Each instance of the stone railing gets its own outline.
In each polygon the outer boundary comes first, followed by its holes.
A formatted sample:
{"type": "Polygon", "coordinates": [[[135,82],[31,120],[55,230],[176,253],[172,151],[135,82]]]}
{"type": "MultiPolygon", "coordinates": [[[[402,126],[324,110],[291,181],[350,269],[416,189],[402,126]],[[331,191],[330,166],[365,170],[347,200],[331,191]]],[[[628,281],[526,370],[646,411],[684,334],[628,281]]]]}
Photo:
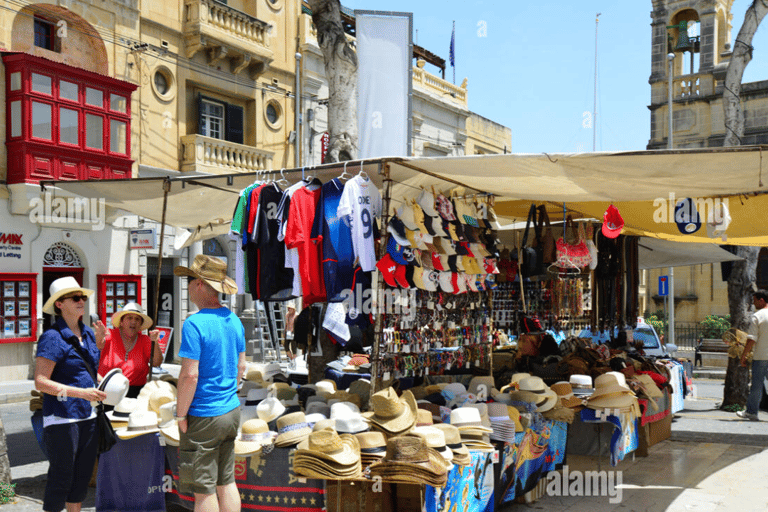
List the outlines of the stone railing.
{"type": "Polygon", "coordinates": [[[690,75],[686,75],[676,79],[673,79],[673,95],[675,99],[698,97],[701,93],[700,87],[701,85],[701,78],[699,74],[694,74],[690,75]]]}
{"type": "Polygon", "coordinates": [[[413,67],[413,86],[416,87],[418,86],[424,89],[434,91],[440,94],[448,94],[460,102],[466,105],[467,101],[467,89],[463,87],[457,86],[432,74],[427,72],[423,69],[418,67],[413,67]]]}
{"type": "Polygon", "coordinates": [[[251,52],[258,46],[266,50],[269,46],[268,23],[214,0],[185,0],[186,14],[184,33],[187,39],[204,36],[219,39],[228,44],[238,41],[243,50],[251,52]]]}
{"type": "Polygon", "coordinates": [[[181,170],[185,172],[202,172],[216,174],[243,172],[271,169],[271,164],[274,153],[247,146],[196,134],[180,137],[183,148],[183,154],[181,170]]]}

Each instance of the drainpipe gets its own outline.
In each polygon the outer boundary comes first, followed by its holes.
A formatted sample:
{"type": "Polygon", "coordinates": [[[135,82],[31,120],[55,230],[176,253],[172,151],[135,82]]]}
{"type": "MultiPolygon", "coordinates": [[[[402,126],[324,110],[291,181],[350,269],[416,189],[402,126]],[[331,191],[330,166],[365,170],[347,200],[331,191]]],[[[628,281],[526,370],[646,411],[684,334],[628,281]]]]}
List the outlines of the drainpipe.
{"type": "Polygon", "coordinates": [[[296,60],[295,83],[295,135],[294,139],[295,151],[295,168],[301,167],[301,132],[300,127],[301,105],[301,53],[297,52],[295,55],[296,60]]]}

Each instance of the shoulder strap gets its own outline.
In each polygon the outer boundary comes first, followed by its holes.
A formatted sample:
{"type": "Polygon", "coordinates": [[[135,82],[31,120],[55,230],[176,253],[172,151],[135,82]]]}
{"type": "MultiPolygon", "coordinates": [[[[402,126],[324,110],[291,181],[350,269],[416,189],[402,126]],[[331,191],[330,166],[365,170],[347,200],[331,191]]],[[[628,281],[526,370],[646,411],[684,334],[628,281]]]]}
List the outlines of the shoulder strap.
{"type": "Polygon", "coordinates": [[[73,343],[71,340],[67,339],[67,341],[75,350],[81,358],[85,364],[86,368],[91,376],[93,380],[95,387],[97,384],[97,379],[96,374],[92,366],[88,361],[79,343],[73,343]]]}
{"type": "Polygon", "coordinates": [[[532,222],[535,228],[536,224],[536,206],[532,203],[530,207],[526,223],[524,234],[522,241],[521,248],[526,247],[528,238],[529,230],[532,222]]]}

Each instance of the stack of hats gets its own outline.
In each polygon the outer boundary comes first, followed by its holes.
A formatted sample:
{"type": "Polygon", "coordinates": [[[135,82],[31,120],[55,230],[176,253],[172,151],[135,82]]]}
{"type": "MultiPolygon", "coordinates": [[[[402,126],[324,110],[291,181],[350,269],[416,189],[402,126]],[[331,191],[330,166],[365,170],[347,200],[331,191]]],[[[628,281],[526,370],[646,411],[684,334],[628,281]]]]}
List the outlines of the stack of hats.
{"type": "Polygon", "coordinates": [[[468,448],[483,451],[493,451],[493,447],[490,443],[489,436],[493,431],[490,427],[486,427],[482,423],[480,412],[478,409],[471,407],[463,407],[452,410],[450,414],[450,424],[458,428],[462,441],[468,448]]]}
{"type": "Polygon", "coordinates": [[[128,421],[126,426],[115,429],[115,434],[120,438],[125,440],[147,434],[159,432],[157,414],[148,410],[136,410],[128,415],[128,421]]]}
{"type": "Polygon", "coordinates": [[[42,393],[36,389],[32,389],[31,394],[32,398],[30,400],[29,407],[30,411],[42,410],[43,404],[42,393]]]}
{"type": "Polygon", "coordinates": [[[269,429],[266,422],[260,419],[251,419],[244,422],[241,427],[240,432],[235,440],[234,452],[236,456],[247,457],[260,453],[263,446],[272,444],[273,434],[269,429]]]}
{"type": "Polygon", "coordinates": [[[362,472],[360,446],[356,437],[346,434],[339,435],[334,430],[322,429],[311,433],[305,441],[300,442],[294,455],[293,468],[295,473],[306,477],[326,479],[344,479],[361,478],[362,472]]]}
{"type": "Polygon", "coordinates": [[[639,404],[635,395],[626,383],[625,376],[619,372],[608,372],[595,378],[595,390],[593,394],[587,398],[586,407],[593,409],[613,409],[633,413],[636,417],[640,417],[640,411],[639,404]]]}
{"type": "Polygon", "coordinates": [[[304,412],[293,412],[295,413],[286,414],[277,418],[276,423],[278,436],[275,441],[275,447],[285,447],[297,444],[305,440],[311,432],[311,428],[308,424],[304,412]]]}
{"type": "Polygon", "coordinates": [[[552,385],[551,388],[560,397],[561,403],[564,407],[571,408],[575,410],[579,410],[583,408],[583,403],[581,398],[575,396],[571,383],[566,381],[561,381],[552,385]]]}
{"type": "Polygon", "coordinates": [[[426,484],[436,487],[444,487],[447,481],[447,471],[448,467],[444,458],[436,451],[428,447],[425,439],[417,435],[405,435],[388,438],[386,456],[379,462],[370,465],[370,474],[372,478],[381,477],[383,481],[394,483],[419,484],[426,484]]]}
{"type": "Polygon", "coordinates": [[[417,405],[413,395],[408,389],[399,398],[393,388],[389,387],[374,394],[371,398],[372,411],[363,413],[363,417],[370,423],[372,428],[380,431],[389,436],[397,436],[410,430],[416,424],[417,405]]]}
{"type": "Polygon", "coordinates": [[[515,443],[515,434],[517,429],[514,421],[509,416],[508,407],[502,403],[495,402],[488,404],[488,414],[493,431],[490,435],[490,439],[496,441],[511,442],[515,443]]]}
{"type": "Polygon", "coordinates": [[[386,455],[386,439],[383,433],[376,431],[372,431],[355,434],[360,446],[360,454],[363,468],[381,460],[386,455]]]}
{"type": "Polygon", "coordinates": [[[433,426],[426,426],[424,427],[416,427],[410,432],[424,438],[428,447],[438,452],[445,460],[449,465],[448,469],[450,470],[452,466],[451,462],[453,458],[453,454],[450,448],[446,444],[444,431],[438,429],[433,426]]]}
{"type": "Polygon", "coordinates": [[[355,434],[369,430],[369,424],[363,418],[358,407],[354,404],[350,402],[335,402],[330,409],[330,419],[335,420],[336,430],[338,433],[355,434]]]}
{"type": "Polygon", "coordinates": [[[453,455],[452,460],[453,463],[460,466],[466,466],[471,465],[472,459],[468,449],[462,442],[461,436],[460,432],[456,426],[445,423],[434,424],[434,427],[442,431],[444,435],[446,445],[451,451],[453,455]]]}
{"type": "Polygon", "coordinates": [[[123,427],[127,425],[131,413],[137,410],[139,406],[139,402],[137,398],[124,397],[114,408],[114,409],[105,413],[107,417],[115,428],[123,427]]]}
{"type": "Polygon", "coordinates": [[[569,382],[575,395],[580,396],[591,395],[594,391],[592,379],[589,375],[577,374],[572,374],[570,377],[569,382]]]}
{"type": "Polygon", "coordinates": [[[543,413],[553,408],[559,400],[558,395],[548,387],[540,377],[536,376],[528,376],[521,379],[518,384],[519,389],[510,393],[512,400],[526,402],[535,404],[537,408],[537,412],[543,413]]]}

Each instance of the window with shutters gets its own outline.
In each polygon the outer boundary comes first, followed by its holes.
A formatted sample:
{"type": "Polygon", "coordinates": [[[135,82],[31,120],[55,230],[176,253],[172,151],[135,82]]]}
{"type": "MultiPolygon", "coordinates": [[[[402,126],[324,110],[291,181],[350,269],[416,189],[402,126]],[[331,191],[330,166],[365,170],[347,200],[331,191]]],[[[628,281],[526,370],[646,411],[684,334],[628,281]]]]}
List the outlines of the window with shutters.
{"type": "Polygon", "coordinates": [[[243,144],[244,138],[244,107],[200,95],[198,105],[199,110],[198,133],[201,135],[213,138],[220,139],[239,144],[243,144]]]}

